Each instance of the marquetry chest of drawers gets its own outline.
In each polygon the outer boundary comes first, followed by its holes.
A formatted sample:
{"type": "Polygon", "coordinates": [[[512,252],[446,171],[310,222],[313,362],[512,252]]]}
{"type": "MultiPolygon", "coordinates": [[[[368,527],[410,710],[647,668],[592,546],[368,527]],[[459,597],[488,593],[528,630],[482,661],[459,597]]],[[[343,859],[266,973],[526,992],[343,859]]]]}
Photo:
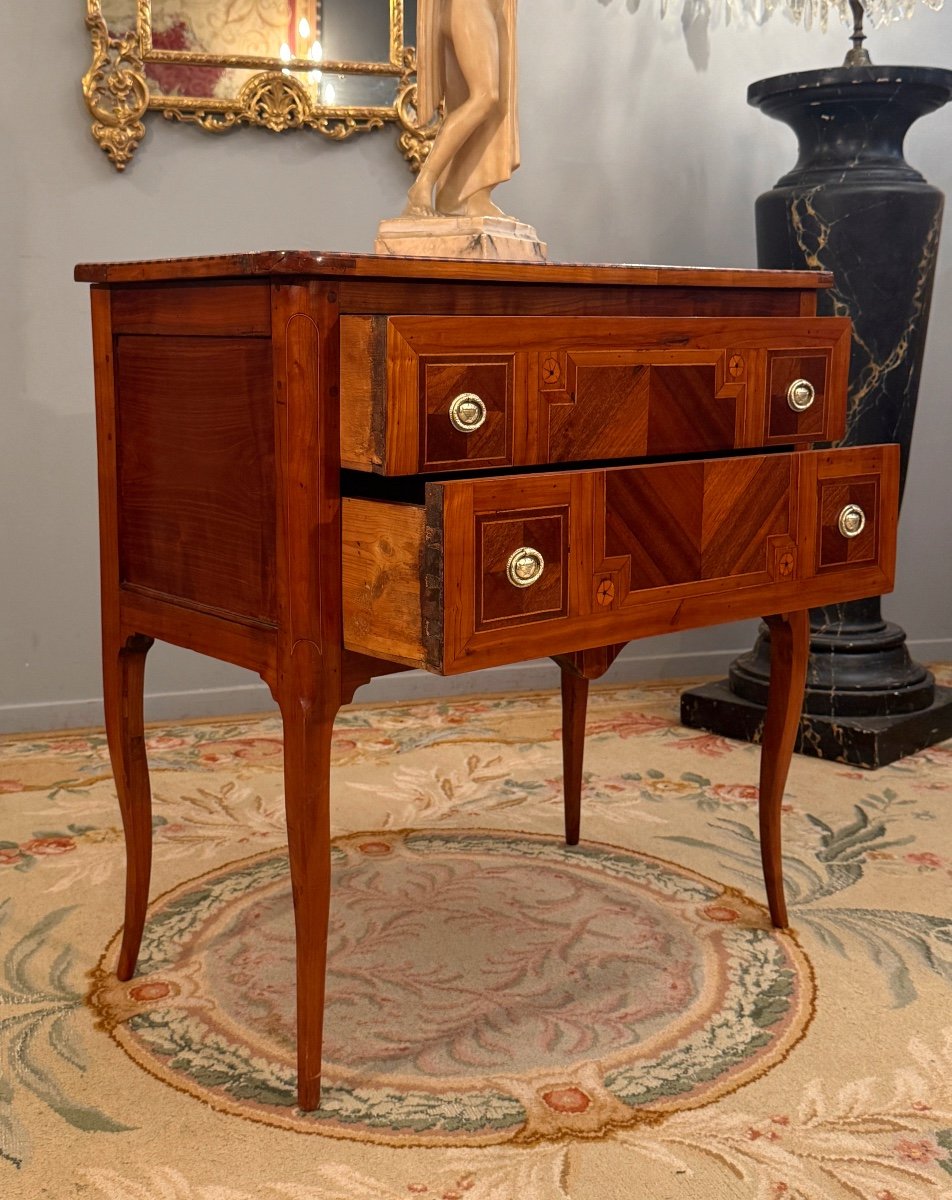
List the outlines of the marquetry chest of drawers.
{"type": "Polygon", "coordinates": [[[297,936],[299,1098],[303,1109],[319,1104],[326,933],[330,889],[329,752],[334,715],[371,676],[412,667],[450,674],[546,655],[562,668],[566,839],[578,841],[586,691],[631,638],[762,615],[772,630],[773,676],[761,757],[761,842],[771,920],[785,925],[778,815],[801,703],[808,642],[807,608],[889,591],[893,582],[898,475],[897,447],[828,448],[843,433],[850,323],[814,315],[823,274],[412,260],[298,252],[79,267],[76,278],[92,283],[100,483],[104,675],[107,730],[127,843],[126,911],[118,975],[127,980],[134,971],[149,895],[151,803],[141,721],[145,654],[157,638],[253,669],[266,680],[283,715],[289,850],[297,936]]]}

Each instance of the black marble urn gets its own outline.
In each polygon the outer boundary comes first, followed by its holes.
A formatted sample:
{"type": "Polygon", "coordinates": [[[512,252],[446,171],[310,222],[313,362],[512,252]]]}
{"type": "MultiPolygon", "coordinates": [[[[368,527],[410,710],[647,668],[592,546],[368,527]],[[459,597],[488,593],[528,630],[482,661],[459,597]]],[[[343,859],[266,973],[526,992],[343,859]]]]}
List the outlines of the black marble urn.
{"type": "MultiPolygon", "coordinates": [[[[849,316],[854,324],[845,445],[900,442],[902,488],[908,464],[944,199],[903,157],[903,140],[913,122],[952,99],[952,71],[929,68],[858,66],[785,75],[759,81],[748,89],[748,103],[794,128],[800,145],[797,165],[756,202],[758,264],[764,268],[823,269],[834,273],[834,288],[819,296],[819,313],[849,316]]],[[[797,751],[867,767],[878,767],[952,735],[952,690],[937,687],[930,672],[910,659],[903,629],[882,619],[879,596],[814,611],[806,693],[797,751]]],[[[769,636],[763,627],[754,649],[731,664],[729,679],[686,692],[680,702],[684,724],[750,740],[759,740],[765,710],[770,660],[769,636]]]]}

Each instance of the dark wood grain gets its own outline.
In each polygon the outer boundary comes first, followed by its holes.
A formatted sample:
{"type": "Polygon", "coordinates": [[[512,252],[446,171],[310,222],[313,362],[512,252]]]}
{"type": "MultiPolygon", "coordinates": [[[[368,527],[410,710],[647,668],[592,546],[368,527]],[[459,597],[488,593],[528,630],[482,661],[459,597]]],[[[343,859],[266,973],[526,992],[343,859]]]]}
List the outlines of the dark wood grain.
{"type": "Polygon", "coordinates": [[[116,289],[113,295],[113,327],[115,335],[131,334],[246,337],[251,336],[270,337],[271,325],[270,288],[266,282],[252,283],[230,281],[222,283],[165,284],[149,288],[116,289]]]}
{"type": "Polygon", "coordinates": [[[121,581],[237,615],[274,621],[275,615],[274,574],[275,498],[270,341],[225,337],[135,336],[117,338],[119,451],[118,472],[121,506],[118,529],[121,581]]]}
{"type": "Polygon", "coordinates": [[[76,266],[73,278],[81,282],[144,282],[149,280],[227,278],[269,275],[302,276],[315,279],[346,277],[374,279],[474,281],[478,280],[558,285],[563,283],[657,287],[664,285],[682,287],[814,289],[832,286],[832,276],[827,272],[565,263],[518,263],[496,260],[428,259],[294,250],[270,251],[120,263],[87,263],[76,266]]]}
{"type": "Polygon", "coordinates": [[[560,670],[562,713],[563,796],[565,839],[567,845],[578,845],[580,836],[581,802],[587,705],[590,681],[599,678],[607,671],[624,647],[624,643],[555,657],[560,670]]]}
{"type": "Polygon", "coordinates": [[[555,287],[521,282],[517,287],[501,283],[444,281],[344,280],[340,283],[341,309],[351,314],[407,313],[438,316],[465,316],[506,315],[512,316],[635,317],[793,317],[814,315],[817,292],[773,288],[739,287],[674,286],[667,282],[657,286],[582,285],[568,282],[555,287]]]}
{"type": "Polygon", "coordinates": [[[136,631],[124,631],[119,582],[119,541],[118,432],[116,414],[116,381],[111,296],[104,289],[94,288],[91,294],[95,369],[97,446],[99,475],[100,571],[102,606],[101,621],[105,728],[123,826],[126,854],[126,870],[123,933],[117,970],[119,979],[128,980],[133,974],[144,928],[150,881],[152,852],[151,793],[144,738],[143,711],[145,659],[153,640],[136,631]]]}
{"type": "Polygon", "coordinates": [[[565,841],[570,846],[578,845],[580,837],[581,802],[586,714],[590,679],[563,667],[561,674],[563,790],[565,841]]]}
{"type": "Polygon", "coordinates": [[[277,537],[278,666],[275,693],[282,714],[285,737],[284,777],[291,881],[295,915],[299,1106],[306,1112],[319,1106],[328,913],[330,897],[330,748],[334,719],[341,702],[342,675],[339,444],[339,362],[338,311],[334,292],[320,284],[276,284],[272,300],[277,491],[286,501],[278,506],[277,537]]]}
{"type": "Polygon", "coordinates": [[[760,761],[759,822],[762,865],[772,924],[778,928],[787,928],[788,922],[783,883],[781,831],[781,809],[784,790],[798,727],[803,698],[809,649],[809,612],[802,610],[765,617],[771,636],[771,674],[760,761]]]}

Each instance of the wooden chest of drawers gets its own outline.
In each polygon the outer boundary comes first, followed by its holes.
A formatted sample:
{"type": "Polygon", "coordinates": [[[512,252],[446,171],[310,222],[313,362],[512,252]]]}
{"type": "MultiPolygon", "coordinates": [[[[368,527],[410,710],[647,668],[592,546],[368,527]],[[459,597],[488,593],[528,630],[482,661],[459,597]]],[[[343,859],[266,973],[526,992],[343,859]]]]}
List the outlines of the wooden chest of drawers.
{"type": "Polygon", "coordinates": [[[820,449],[843,433],[850,332],[846,320],[815,317],[815,291],[831,281],[818,274],[404,260],[301,252],[79,267],[76,278],[92,283],[100,478],[104,671],[107,729],[127,843],[126,915],[118,976],[134,973],[149,891],[151,804],[143,735],[142,699],[145,656],[155,637],[250,668],[265,678],[283,714],[289,847],[297,933],[299,1096],[304,1109],[318,1105],[329,888],[329,749],[334,715],[371,676],[416,666],[448,675],[548,654],[562,666],[566,839],[578,841],[586,689],[633,637],[761,615],[772,629],[774,664],[761,765],[761,840],[767,895],[774,924],[786,924],[780,864],[780,804],[797,724],[807,653],[807,608],[888,591],[894,575],[898,448],[820,449]]]}

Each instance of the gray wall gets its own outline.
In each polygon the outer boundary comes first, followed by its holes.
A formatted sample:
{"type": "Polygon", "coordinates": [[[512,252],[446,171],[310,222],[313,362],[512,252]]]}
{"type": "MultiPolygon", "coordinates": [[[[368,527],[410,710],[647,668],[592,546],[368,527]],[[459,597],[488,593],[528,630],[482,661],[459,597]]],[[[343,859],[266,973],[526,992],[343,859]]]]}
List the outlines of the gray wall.
{"type": "MultiPolygon", "coordinates": [[[[254,130],[220,138],[151,118],[145,144],[125,176],[118,176],[91,139],[78,83],[89,61],[82,0],[33,0],[29,6],[0,5],[0,41],[4,62],[0,332],[0,729],[38,729],[99,721],[97,552],[92,377],[86,290],[70,281],[74,262],[282,247],[370,250],[378,219],[398,213],[410,178],[388,131],[335,146],[302,134],[280,137],[254,130]]],[[[721,28],[687,42],[677,21],[661,24],[654,1],[582,0],[522,0],[520,18],[522,169],[499,193],[505,208],[537,226],[556,258],[576,260],[753,266],[753,198],[793,164],[793,134],[745,106],[747,83],[765,76],[837,63],[845,50],[845,30],[807,33],[777,16],[764,28],[721,28]]],[[[948,231],[939,267],[912,466],[901,526],[899,581],[887,613],[904,624],[918,658],[952,657],[952,563],[948,497],[952,361],[952,233],[948,231]]],[[[149,661],[150,716],[163,717],[256,709],[270,702],[254,676],[171,648],[157,647],[149,661]]],[[[615,677],[715,672],[753,639],[750,624],[631,645],[615,677]]],[[[952,6],[935,15],[921,6],[915,18],[873,36],[871,51],[877,61],[952,66],[952,6]]],[[[952,191],[952,106],[920,122],[907,139],[907,156],[934,184],[952,191]]],[[[456,687],[554,686],[555,668],[538,665],[463,678],[456,687]]],[[[378,695],[428,694],[448,685],[425,675],[391,677],[374,686],[378,695]]]]}

